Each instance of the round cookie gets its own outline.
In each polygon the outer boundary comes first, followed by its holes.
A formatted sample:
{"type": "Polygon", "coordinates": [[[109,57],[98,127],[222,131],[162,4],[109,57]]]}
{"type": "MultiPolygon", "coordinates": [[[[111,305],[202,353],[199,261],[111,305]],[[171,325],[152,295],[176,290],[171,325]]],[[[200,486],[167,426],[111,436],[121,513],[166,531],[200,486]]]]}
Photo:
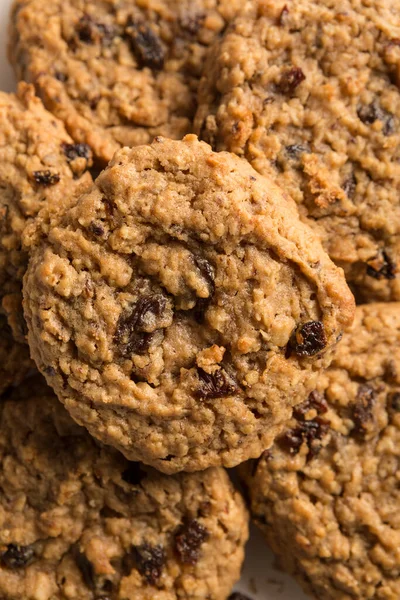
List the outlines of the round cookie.
{"type": "Polygon", "coordinates": [[[325,248],[335,263],[344,268],[347,277],[362,301],[400,299],[400,92],[400,9],[398,0],[293,0],[261,0],[249,4],[243,15],[237,18],[222,40],[213,47],[199,91],[199,106],[194,130],[217,150],[229,150],[247,158],[259,173],[270,175],[296,200],[303,216],[308,217],[320,233],[325,248]]]}
{"type": "Polygon", "coordinates": [[[207,48],[225,28],[241,6],[240,0],[59,0],[45,3],[41,0],[16,0],[12,12],[9,55],[19,77],[34,83],[47,108],[64,121],[69,132],[75,140],[90,145],[99,161],[105,164],[111,159],[115,151],[122,147],[150,143],[157,134],[179,140],[190,131],[196,107],[195,98],[207,48]]]}
{"type": "Polygon", "coordinates": [[[295,204],[270,181],[257,174],[246,161],[227,153],[217,154],[193,135],[180,142],[157,138],[152,145],[120,150],[92,188],[49,234],[48,241],[32,255],[25,283],[25,304],[31,349],[38,366],[74,418],[99,439],[120,449],[129,459],[142,461],[166,472],[198,470],[217,465],[232,466],[259,454],[270,445],[294,406],[307,397],[318,369],[329,361],[332,348],[354,316],[353,298],[340,271],[329,259],[311,230],[300,222],[295,204]]]}
{"type": "Polygon", "coordinates": [[[357,308],[354,326],[338,346],[332,365],[320,378],[316,388],[307,401],[296,409],[283,434],[258,462],[246,463],[241,470],[248,486],[253,517],[285,568],[298,579],[306,591],[319,600],[398,600],[400,585],[400,489],[399,484],[400,462],[400,303],[366,305],[357,308]]]}
{"type": "Polygon", "coordinates": [[[91,176],[86,170],[91,164],[91,151],[87,146],[73,143],[62,123],[45,110],[40,100],[35,97],[33,87],[26,84],[20,83],[17,95],[0,92],[0,301],[15,338],[20,341],[25,341],[26,330],[21,307],[21,283],[28,261],[27,250],[39,242],[41,235],[45,235],[56,212],[72,203],[73,198],[88,188],[92,182],[91,176]]]}
{"type": "Polygon", "coordinates": [[[234,489],[225,471],[221,469],[212,469],[198,474],[169,477],[135,463],[130,463],[115,450],[97,445],[84,429],[76,425],[42,380],[34,379],[17,388],[11,398],[0,404],[0,596],[9,600],[156,600],[197,599],[224,600],[239,577],[248,533],[248,516],[241,496],[234,489]]]}
{"type": "Polygon", "coordinates": [[[29,370],[34,369],[35,365],[30,359],[29,350],[27,345],[15,342],[10,329],[4,316],[0,314],[0,396],[4,394],[11,385],[20,383],[29,370]]]}

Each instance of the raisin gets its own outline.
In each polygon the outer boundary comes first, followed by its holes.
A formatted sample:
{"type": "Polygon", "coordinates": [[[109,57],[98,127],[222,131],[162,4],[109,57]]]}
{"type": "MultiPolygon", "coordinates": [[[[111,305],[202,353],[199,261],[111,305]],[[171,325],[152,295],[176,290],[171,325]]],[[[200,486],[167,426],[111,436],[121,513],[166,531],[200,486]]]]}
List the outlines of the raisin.
{"type": "Polygon", "coordinates": [[[56,71],[55,73],[55,77],[58,81],[62,82],[66,82],[68,80],[68,76],[65,74],[59,71],[56,71]]]}
{"type": "Polygon", "coordinates": [[[80,40],[85,43],[93,43],[95,40],[95,25],[92,18],[88,15],[84,15],[79,21],[77,27],[77,33],[80,40]]]}
{"type": "Polygon", "coordinates": [[[175,535],[175,548],[179,558],[182,563],[195,566],[199,559],[201,546],[208,539],[209,534],[206,528],[196,520],[191,520],[182,526],[175,535]]]}
{"type": "Polygon", "coordinates": [[[287,146],[286,147],[286,151],[290,158],[298,158],[304,153],[309,153],[309,148],[306,146],[299,144],[295,144],[287,146]]]}
{"type": "Polygon", "coordinates": [[[79,550],[75,549],[74,555],[75,561],[77,565],[82,576],[82,578],[86,586],[90,589],[95,589],[95,573],[94,568],[92,564],[88,559],[85,554],[80,552],[79,550]]]}
{"type": "Polygon", "coordinates": [[[128,467],[124,470],[121,476],[123,480],[131,485],[139,485],[145,479],[147,475],[145,471],[141,468],[140,463],[134,462],[130,462],[128,467]]]}
{"type": "Polygon", "coordinates": [[[63,143],[62,146],[63,151],[66,157],[69,162],[73,161],[78,158],[83,158],[87,160],[91,159],[91,150],[90,146],[84,143],[75,144],[71,144],[63,143]]]}
{"type": "Polygon", "coordinates": [[[103,227],[100,223],[92,222],[91,224],[90,222],[89,228],[90,232],[94,234],[96,236],[100,237],[104,235],[105,231],[103,227]]]}
{"type": "Polygon", "coordinates": [[[95,22],[90,15],[84,15],[79,21],[77,27],[77,32],[79,40],[87,44],[92,44],[99,40],[103,46],[109,46],[117,34],[117,30],[113,26],[99,22],[95,22]]]}
{"type": "Polygon", "coordinates": [[[363,384],[359,386],[357,394],[356,400],[352,408],[352,418],[354,425],[353,434],[358,437],[364,437],[368,432],[368,428],[369,430],[373,419],[373,408],[376,398],[375,390],[367,384],[363,384]]]}
{"type": "Polygon", "coordinates": [[[291,454],[297,454],[300,450],[301,447],[304,442],[308,445],[308,459],[310,459],[317,455],[321,448],[320,444],[318,442],[325,436],[329,429],[329,422],[319,417],[312,420],[301,422],[299,424],[296,428],[289,430],[279,438],[279,444],[287,451],[291,454]]]}
{"type": "Polygon", "coordinates": [[[304,420],[309,410],[314,409],[320,414],[325,414],[328,410],[328,405],[323,394],[317,391],[312,391],[307,400],[295,408],[293,412],[294,417],[298,420],[304,420]]]}
{"type": "Polygon", "coordinates": [[[381,255],[377,257],[368,263],[367,264],[367,275],[374,278],[378,280],[392,280],[396,278],[396,266],[384,250],[381,255]]]}
{"type": "Polygon", "coordinates": [[[282,74],[279,82],[277,85],[278,91],[284,94],[292,94],[296,89],[306,78],[301,68],[292,66],[292,67],[284,70],[282,74]]]}
{"type": "Polygon", "coordinates": [[[6,551],[2,555],[0,561],[3,566],[9,569],[17,569],[22,568],[26,566],[31,563],[34,558],[34,554],[35,554],[33,546],[30,545],[26,546],[22,546],[14,544],[9,544],[6,551]]]}
{"type": "Polygon", "coordinates": [[[129,576],[133,568],[136,568],[149,585],[155,585],[162,574],[162,570],[165,563],[165,554],[162,545],[152,546],[146,542],[139,546],[132,546],[131,551],[124,556],[122,563],[123,572],[125,576],[129,576]]]}
{"type": "Polygon", "coordinates": [[[221,398],[233,395],[239,390],[235,382],[230,377],[225,370],[221,369],[211,374],[207,373],[202,369],[198,367],[198,372],[199,386],[195,393],[196,397],[201,400],[221,398]]]}
{"type": "Polygon", "coordinates": [[[198,322],[202,323],[204,319],[204,314],[208,308],[211,302],[215,292],[215,275],[213,266],[204,258],[200,257],[196,257],[194,260],[196,266],[199,270],[202,276],[206,280],[209,290],[209,296],[206,298],[198,298],[194,312],[195,317],[198,322]]]}
{"type": "Polygon", "coordinates": [[[228,600],[251,600],[249,597],[240,592],[234,592],[229,596],[228,600]]]}
{"type": "Polygon", "coordinates": [[[278,25],[280,26],[284,26],[287,22],[289,13],[289,9],[287,5],[285,5],[282,10],[278,18],[278,25]]]}
{"type": "Polygon", "coordinates": [[[389,408],[396,412],[400,412],[400,392],[394,392],[390,394],[389,394],[388,398],[389,408]]]}
{"type": "Polygon", "coordinates": [[[161,545],[153,546],[147,543],[142,544],[144,545],[133,547],[132,551],[137,569],[149,585],[155,585],[162,574],[162,570],[165,563],[165,555],[163,547],[161,545]]]}
{"type": "Polygon", "coordinates": [[[144,354],[148,349],[154,336],[154,332],[146,332],[145,330],[149,324],[162,315],[166,306],[166,298],[160,294],[142,296],[137,302],[132,312],[127,315],[121,315],[119,320],[114,338],[121,351],[122,355],[127,356],[131,354],[144,354]]]}
{"type": "Polygon", "coordinates": [[[349,199],[353,199],[355,194],[357,183],[357,181],[353,173],[347,180],[343,183],[342,188],[346,194],[349,199]]]}
{"type": "Polygon", "coordinates": [[[160,70],[163,68],[165,60],[165,51],[160,40],[154,32],[143,22],[131,20],[127,26],[126,33],[130,41],[132,50],[136,57],[140,67],[148,67],[155,70],[160,70]]]}
{"type": "Polygon", "coordinates": [[[376,121],[379,120],[383,122],[383,130],[384,135],[388,136],[393,134],[395,130],[395,126],[394,119],[393,115],[380,107],[376,102],[374,102],[367,106],[363,106],[358,108],[357,113],[361,121],[365,124],[372,124],[376,121]]]}
{"type": "Polygon", "coordinates": [[[310,321],[299,326],[293,333],[289,342],[289,346],[299,357],[308,357],[316,355],[326,347],[327,341],[323,323],[319,321],[310,321]]]}
{"type": "Polygon", "coordinates": [[[33,171],[33,177],[36,183],[47,187],[52,186],[56,184],[60,181],[60,175],[56,173],[53,173],[49,170],[43,170],[39,171],[33,171]]]}

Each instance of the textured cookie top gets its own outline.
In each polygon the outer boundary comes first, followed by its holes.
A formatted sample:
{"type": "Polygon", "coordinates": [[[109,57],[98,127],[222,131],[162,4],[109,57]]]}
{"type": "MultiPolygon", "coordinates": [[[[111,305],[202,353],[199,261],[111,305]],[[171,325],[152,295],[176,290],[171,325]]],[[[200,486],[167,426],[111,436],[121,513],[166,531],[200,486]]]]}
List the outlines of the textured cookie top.
{"type": "Polygon", "coordinates": [[[12,385],[20,382],[30,369],[34,369],[34,363],[30,359],[29,349],[26,345],[15,342],[10,328],[5,317],[0,314],[0,396],[12,385]]]}
{"type": "Polygon", "coordinates": [[[241,6],[240,0],[56,0],[49,2],[38,0],[15,0],[10,33],[10,57],[20,78],[34,83],[46,106],[65,122],[67,128],[76,141],[88,143],[100,161],[108,162],[119,147],[150,143],[157,134],[179,139],[190,131],[195,109],[195,96],[203,65],[207,48],[223,30],[241,6]]]}
{"type": "Polygon", "coordinates": [[[224,600],[239,576],[248,532],[247,514],[241,497],[233,488],[226,473],[221,469],[212,469],[198,474],[167,477],[152,470],[127,461],[116,451],[98,446],[84,429],[75,424],[44,382],[33,379],[17,390],[11,398],[0,405],[0,596],[12,600],[32,599],[49,600],[174,600],[178,598],[224,600]]]}
{"type": "Polygon", "coordinates": [[[196,469],[222,464],[231,466],[258,454],[270,444],[282,421],[288,418],[291,406],[304,400],[312,386],[313,373],[329,360],[332,347],[353,317],[353,301],[341,271],[332,264],[312,231],[300,222],[295,205],[272,182],[258,175],[247,162],[227,153],[217,154],[194,136],[179,142],[159,138],[150,146],[119,150],[109,167],[98,177],[96,184],[49,234],[49,240],[33,256],[25,283],[25,300],[32,352],[39,367],[76,420],[87,427],[93,435],[122,450],[129,458],[142,460],[167,472],[196,469]]]}
{"type": "Polygon", "coordinates": [[[284,432],[274,445],[259,461],[242,467],[248,486],[254,519],[261,528],[286,569],[297,576],[307,591],[319,600],[398,600],[400,584],[400,489],[399,484],[400,462],[400,303],[358,306],[354,326],[337,348],[333,362],[307,401],[296,409],[284,432]]]}
{"type": "Polygon", "coordinates": [[[247,158],[259,172],[270,175],[297,200],[303,216],[309,216],[321,233],[324,245],[333,260],[345,269],[347,276],[363,298],[400,299],[400,278],[396,275],[400,262],[400,7],[398,0],[291,0],[261,0],[249,4],[243,15],[236,20],[221,42],[213,46],[201,85],[195,131],[217,150],[229,150],[247,158]]]}
{"type": "Polygon", "coordinates": [[[0,296],[3,310],[7,315],[15,337],[23,340],[25,334],[20,300],[21,282],[27,263],[26,249],[38,242],[41,233],[46,233],[54,214],[71,202],[75,195],[88,188],[92,181],[90,174],[86,170],[91,163],[91,151],[86,145],[73,144],[62,123],[45,110],[40,100],[34,96],[33,86],[20,84],[17,95],[0,92],[0,296]],[[25,228],[28,228],[22,241],[25,228]]]}

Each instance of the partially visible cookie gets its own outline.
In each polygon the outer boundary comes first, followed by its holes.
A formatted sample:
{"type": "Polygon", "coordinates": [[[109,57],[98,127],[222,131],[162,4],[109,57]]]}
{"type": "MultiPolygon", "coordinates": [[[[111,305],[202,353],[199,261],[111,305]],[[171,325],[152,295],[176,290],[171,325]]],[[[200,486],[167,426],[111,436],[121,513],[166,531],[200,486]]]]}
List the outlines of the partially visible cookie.
{"type": "Polygon", "coordinates": [[[318,600],[399,600],[400,581],[400,303],[358,306],[354,325],[338,347],[331,367],[320,377],[318,385],[307,401],[296,409],[282,436],[260,460],[243,466],[242,473],[247,483],[253,518],[262,531],[284,567],[298,579],[306,591],[318,600]]]}
{"type": "Polygon", "coordinates": [[[49,2],[38,0],[16,0],[12,11],[9,55],[19,77],[33,83],[48,109],[63,120],[69,132],[76,141],[89,144],[100,162],[107,163],[121,146],[132,146],[151,142],[157,134],[180,140],[191,128],[196,106],[195,99],[207,48],[222,32],[241,6],[240,0],[56,0],[49,2]]]}
{"type": "Polygon", "coordinates": [[[295,204],[271,182],[257,174],[246,161],[227,153],[217,154],[193,135],[179,142],[157,137],[153,145],[120,150],[94,185],[50,232],[47,241],[33,253],[25,283],[25,304],[31,349],[38,366],[74,418],[99,439],[120,449],[129,459],[140,460],[166,472],[202,469],[216,465],[232,466],[261,453],[271,443],[294,406],[307,397],[318,369],[329,362],[331,351],[354,316],[353,298],[340,271],[328,258],[313,232],[300,222],[295,204]]]}
{"type": "Polygon", "coordinates": [[[0,406],[0,596],[9,600],[158,600],[197,599],[224,600],[239,577],[248,533],[248,517],[243,501],[222,469],[213,469],[198,474],[167,477],[136,463],[130,463],[114,450],[97,445],[85,430],[76,425],[41,378],[28,381],[0,406]]]}
{"type": "Polygon", "coordinates": [[[302,215],[314,223],[331,258],[342,267],[361,300],[400,300],[400,6],[397,0],[291,0],[258,0],[248,4],[247,9],[234,23],[223,39],[212,48],[199,93],[199,106],[195,126],[196,132],[216,150],[229,150],[247,158],[259,173],[271,175],[297,201],[302,215]]]}
{"type": "Polygon", "coordinates": [[[21,82],[16,95],[0,92],[0,295],[1,307],[13,331],[14,337],[23,342],[26,334],[21,305],[21,286],[28,259],[27,250],[38,242],[41,236],[48,232],[52,220],[58,211],[70,204],[75,196],[88,188],[92,182],[88,169],[91,164],[91,152],[89,146],[73,143],[62,123],[45,110],[40,100],[35,97],[33,87],[21,82]]]}
{"type": "Polygon", "coordinates": [[[10,329],[4,316],[0,314],[0,397],[11,385],[20,383],[29,370],[34,368],[35,364],[31,361],[27,345],[15,342],[10,329]]]}

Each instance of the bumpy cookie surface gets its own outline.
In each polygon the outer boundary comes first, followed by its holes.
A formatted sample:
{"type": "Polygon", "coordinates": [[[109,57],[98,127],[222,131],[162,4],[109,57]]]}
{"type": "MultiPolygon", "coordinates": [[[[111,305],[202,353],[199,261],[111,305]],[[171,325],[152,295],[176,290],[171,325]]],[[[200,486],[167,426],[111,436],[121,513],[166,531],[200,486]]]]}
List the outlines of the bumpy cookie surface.
{"type": "Polygon", "coordinates": [[[20,78],[34,83],[47,108],[64,121],[68,130],[75,140],[89,144],[100,161],[108,162],[119,147],[150,143],[157,134],[180,140],[190,130],[195,110],[195,98],[207,48],[225,28],[228,21],[232,19],[241,4],[239,0],[60,0],[49,2],[38,0],[16,0],[12,15],[10,57],[20,78]]]}
{"type": "Polygon", "coordinates": [[[115,450],[98,446],[85,430],[74,423],[57,399],[42,380],[28,381],[0,406],[0,596],[8,600],[152,600],[198,599],[224,600],[239,576],[248,534],[247,513],[241,498],[222,469],[213,469],[197,474],[168,477],[135,463],[130,463],[115,450]]]}
{"type": "Polygon", "coordinates": [[[307,591],[319,600],[398,600],[400,585],[400,511],[400,303],[387,303],[358,307],[354,326],[338,347],[332,365],[320,379],[317,387],[304,404],[297,408],[283,435],[260,460],[241,467],[248,485],[253,516],[286,569],[297,577],[307,591]]]}
{"type": "Polygon", "coordinates": [[[295,204],[270,181],[258,175],[247,162],[227,153],[217,154],[193,135],[180,142],[159,138],[150,146],[120,150],[94,186],[50,233],[48,241],[33,255],[25,282],[25,303],[32,353],[39,367],[75,419],[99,439],[120,449],[129,458],[146,462],[166,472],[202,469],[212,465],[232,466],[257,455],[269,445],[293,406],[307,398],[315,372],[327,362],[340,334],[353,318],[353,300],[341,272],[329,259],[311,230],[300,222],[295,204]]]}
{"type": "Polygon", "coordinates": [[[291,0],[260,0],[252,3],[217,45],[212,50],[200,91],[195,131],[217,150],[229,150],[247,158],[259,172],[270,175],[295,198],[303,215],[309,217],[320,233],[325,247],[333,260],[345,269],[347,278],[355,287],[361,299],[400,300],[400,88],[400,6],[397,0],[291,0]]]}
{"type": "Polygon", "coordinates": [[[0,396],[13,384],[17,384],[22,380],[29,370],[34,368],[34,363],[30,359],[29,350],[26,344],[18,344],[14,339],[11,331],[4,316],[0,314],[0,396]]]}
{"type": "Polygon", "coordinates": [[[23,341],[26,332],[21,309],[21,284],[28,260],[26,251],[38,242],[38,238],[48,231],[52,219],[56,212],[71,202],[75,195],[87,189],[91,183],[91,176],[86,170],[91,163],[91,151],[87,146],[73,144],[62,123],[45,110],[40,100],[34,96],[33,86],[20,84],[17,95],[0,92],[0,298],[3,311],[7,316],[15,338],[23,341]]]}

